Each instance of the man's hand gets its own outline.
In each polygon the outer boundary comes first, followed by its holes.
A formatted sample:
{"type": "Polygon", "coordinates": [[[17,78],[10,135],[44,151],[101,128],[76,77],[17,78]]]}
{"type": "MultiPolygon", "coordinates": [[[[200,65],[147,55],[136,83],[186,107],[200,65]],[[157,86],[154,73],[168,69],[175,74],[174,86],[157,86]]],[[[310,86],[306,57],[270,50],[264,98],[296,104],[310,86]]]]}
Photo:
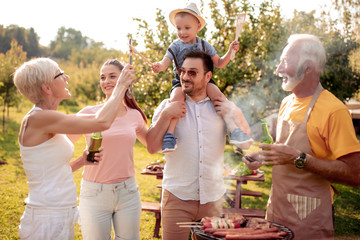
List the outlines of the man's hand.
{"type": "Polygon", "coordinates": [[[251,152],[245,155],[242,159],[243,162],[247,165],[250,170],[255,170],[259,168],[264,164],[262,160],[260,160],[260,157],[259,152],[255,151],[256,152],[251,152]],[[253,161],[251,162],[247,160],[246,156],[250,158],[255,161],[253,161]]]}
{"type": "Polygon", "coordinates": [[[259,160],[264,161],[264,165],[276,165],[293,164],[296,157],[300,155],[301,151],[287,145],[281,144],[270,144],[262,143],[258,146],[264,150],[259,151],[259,160]]]}

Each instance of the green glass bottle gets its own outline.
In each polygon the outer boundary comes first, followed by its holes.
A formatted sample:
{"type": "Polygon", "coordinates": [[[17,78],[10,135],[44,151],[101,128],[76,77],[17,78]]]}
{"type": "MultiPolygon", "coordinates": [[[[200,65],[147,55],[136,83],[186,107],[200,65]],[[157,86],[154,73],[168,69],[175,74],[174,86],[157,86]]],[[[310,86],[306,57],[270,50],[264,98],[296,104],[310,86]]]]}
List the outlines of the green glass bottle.
{"type": "Polygon", "coordinates": [[[87,161],[91,162],[95,162],[96,160],[94,158],[95,153],[98,153],[101,146],[102,139],[102,135],[101,132],[94,132],[96,133],[92,133],[90,140],[90,144],[88,149],[89,153],[87,157],[87,161]]]}
{"type": "Polygon", "coordinates": [[[266,120],[264,119],[261,120],[262,134],[261,143],[264,143],[273,144],[273,139],[269,132],[266,120]]]}

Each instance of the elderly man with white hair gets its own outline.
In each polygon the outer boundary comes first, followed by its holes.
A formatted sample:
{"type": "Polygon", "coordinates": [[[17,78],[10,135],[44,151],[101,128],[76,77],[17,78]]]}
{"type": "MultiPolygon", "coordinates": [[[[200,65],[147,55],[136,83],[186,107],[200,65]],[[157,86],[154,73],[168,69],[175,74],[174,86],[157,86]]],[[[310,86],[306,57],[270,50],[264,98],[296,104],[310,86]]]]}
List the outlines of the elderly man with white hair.
{"type": "Polygon", "coordinates": [[[287,226],[294,231],[295,239],[334,239],[334,233],[332,205],[333,201],[333,191],[330,183],[339,183],[356,187],[360,186],[360,145],[355,133],[350,114],[345,105],[331,93],[321,87],[320,76],[324,69],[326,60],[325,50],[319,39],[315,36],[307,34],[296,34],[289,37],[287,46],[283,50],[277,70],[278,75],[283,78],[282,88],[286,91],[290,91],[293,93],[282,100],[278,118],[276,144],[260,144],[261,151],[249,153],[249,156],[257,160],[251,163],[244,159],[250,168],[255,169],[262,165],[273,165],[272,176],[272,185],[267,208],[267,219],[287,226]]]}

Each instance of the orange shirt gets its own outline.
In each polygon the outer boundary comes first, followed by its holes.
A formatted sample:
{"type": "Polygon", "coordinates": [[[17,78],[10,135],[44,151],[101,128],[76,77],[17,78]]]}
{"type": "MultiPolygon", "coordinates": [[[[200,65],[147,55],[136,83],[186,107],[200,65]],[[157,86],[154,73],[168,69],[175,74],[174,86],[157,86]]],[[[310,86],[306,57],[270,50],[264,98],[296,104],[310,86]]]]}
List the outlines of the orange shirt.
{"type": "MultiPolygon", "coordinates": [[[[325,89],[320,95],[312,111],[307,124],[307,132],[312,150],[315,157],[323,159],[337,159],[340,157],[353,152],[360,152],[360,144],[356,137],[356,136],[350,113],[346,106],[330,92],[325,89]]],[[[311,100],[312,96],[303,98],[295,98],[293,94],[292,94],[284,99],[281,105],[279,115],[284,116],[286,121],[300,122],[302,121],[311,100]],[[287,104],[291,104],[286,112],[284,108],[287,104]]]]}

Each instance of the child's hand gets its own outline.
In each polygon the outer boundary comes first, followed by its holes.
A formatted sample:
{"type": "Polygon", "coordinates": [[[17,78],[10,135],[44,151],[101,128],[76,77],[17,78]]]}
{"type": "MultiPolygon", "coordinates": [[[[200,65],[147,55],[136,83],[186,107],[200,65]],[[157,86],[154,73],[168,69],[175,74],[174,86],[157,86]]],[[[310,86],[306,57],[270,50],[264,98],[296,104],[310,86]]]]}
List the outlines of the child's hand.
{"type": "Polygon", "coordinates": [[[160,71],[160,63],[158,62],[156,62],[152,64],[152,69],[154,73],[159,73],[160,71]]]}
{"type": "Polygon", "coordinates": [[[230,47],[230,51],[233,51],[238,52],[239,48],[239,41],[235,40],[231,43],[230,47]]]}
{"type": "Polygon", "coordinates": [[[172,102],[168,101],[164,110],[163,109],[164,114],[168,114],[171,118],[181,118],[185,116],[186,112],[186,106],[184,101],[176,101],[172,102]]]}
{"type": "Polygon", "coordinates": [[[234,106],[235,104],[224,97],[216,97],[213,102],[214,104],[215,109],[217,114],[223,118],[228,117],[231,113],[234,108],[234,106]]]}

